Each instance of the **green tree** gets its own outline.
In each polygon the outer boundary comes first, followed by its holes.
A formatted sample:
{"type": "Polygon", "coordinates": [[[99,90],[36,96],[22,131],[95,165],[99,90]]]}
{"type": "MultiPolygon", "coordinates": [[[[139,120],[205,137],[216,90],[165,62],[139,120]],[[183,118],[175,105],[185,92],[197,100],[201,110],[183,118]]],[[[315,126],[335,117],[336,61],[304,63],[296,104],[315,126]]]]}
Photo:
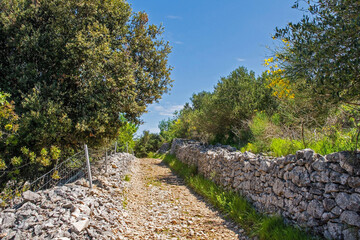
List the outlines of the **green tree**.
{"type": "Polygon", "coordinates": [[[14,106],[13,102],[10,102],[6,99],[10,96],[0,91],[0,170],[4,170],[9,167],[9,161],[5,161],[11,159],[11,157],[7,156],[9,154],[8,150],[8,146],[15,145],[17,140],[16,137],[16,133],[18,129],[18,117],[14,111],[14,106]]]}
{"type": "Polygon", "coordinates": [[[264,76],[256,78],[254,72],[249,72],[245,67],[239,67],[228,76],[221,79],[214,88],[214,92],[208,92],[204,91],[193,95],[191,98],[191,104],[186,104],[173,121],[161,123],[159,127],[167,130],[159,134],[164,135],[171,133],[172,137],[182,137],[196,139],[205,142],[231,144],[237,144],[244,143],[249,139],[248,128],[248,120],[258,111],[265,111],[271,114],[277,106],[277,102],[273,96],[271,89],[267,88],[265,84],[266,81],[264,76]]]}
{"type": "Polygon", "coordinates": [[[230,141],[237,135],[238,139],[246,136],[242,133],[247,127],[246,121],[250,119],[254,115],[255,111],[266,111],[270,113],[273,111],[276,106],[276,102],[271,94],[271,90],[265,87],[265,81],[264,77],[256,78],[253,71],[248,71],[245,67],[240,67],[235,70],[227,77],[222,78],[215,87],[214,94],[214,103],[212,109],[214,109],[216,118],[213,121],[217,123],[220,127],[217,131],[217,139],[221,142],[226,142],[227,137],[230,141]]]}
{"type": "Polygon", "coordinates": [[[161,139],[159,134],[151,133],[148,131],[144,131],[141,137],[136,141],[135,150],[135,155],[138,157],[145,157],[151,152],[156,152],[160,147],[161,143],[161,139]]]}
{"type": "Polygon", "coordinates": [[[119,119],[119,113],[124,113],[126,118],[133,122],[139,122],[139,117],[146,109],[147,105],[161,98],[162,93],[167,92],[171,83],[170,74],[171,69],[168,65],[167,58],[170,51],[169,45],[161,39],[163,28],[148,23],[147,15],[143,12],[133,13],[128,3],[120,0],[41,0],[37,1],[25,0],[5,0],[0,2],[0,88],[10,94],[16,105],[16,113],[20,116],[18,133],[23,145],[29,146],[39,152],[43,147],[54,144],[63,148],[77,147],[86,142],[92,146],[100,146],[108,139],[116,139],[119,129],[123,124],[119,119]]]}
{"type": "Polygon", "coordinates": [[[282,29],[277,29],[275,37],[283,39],[286,46],[277,52],[278,62],[285,71],[287,78],[291,81],[305,81],[301,88],[310,88],[314,91],[312,97],[316,97],[321,102],[326,101],[336,103],[348,103],[358,105],[360,93],[360,16],[360,4],[358,0],[320,0],[316,1],[308,1],[306,6],[304,7],[297,2],[293,8],[306,9],[309,14],[304,16],[300,22],[296,23],[289,23],[287,27],[282,29]]]}
{"type": "Polygon", "coordinates": [[[125,117],[122,115],[120,115],[120,119],[124,124],[120,127],[118,131],[117,142],[120,150],[125,152],[126,151],[130,152],[134,150],[135,145],[135,141],[134,140],[135,134],[138,129],[138,126],[135,124],[127,121],[125,117]]]}
{"type": "MultiPolygon", "coordinates": [[[[276,30],[275,38],[281,38],[285,45],[276,52],[276,61],[284,71],[284,75],[292,84],[292,88],[303,95],[306,93],[307,101],[319,113],[315,113],[309,108],[304,109],[310,113],[306,115],[300,112],[306,118],[316,119],[314,115],[323,119],[329,108],[341,108],[343,104],[352,105],[355,110],[360,111],[360,61],[359,57],[360,53],[360,3],[356,0],[320,0],[316,1],[308,1],[305,6],[301,5],[298,0],[294,7],[308,12],[299,23],[289,23],[286,28],[276,30]]],[[[353,111],[352,118],[355,119],[355,126],[358,130],[359,137],[360,129],[358,114],[353,111]]],[[[301,102],[298,106],[304,106],[301,102]]]]}

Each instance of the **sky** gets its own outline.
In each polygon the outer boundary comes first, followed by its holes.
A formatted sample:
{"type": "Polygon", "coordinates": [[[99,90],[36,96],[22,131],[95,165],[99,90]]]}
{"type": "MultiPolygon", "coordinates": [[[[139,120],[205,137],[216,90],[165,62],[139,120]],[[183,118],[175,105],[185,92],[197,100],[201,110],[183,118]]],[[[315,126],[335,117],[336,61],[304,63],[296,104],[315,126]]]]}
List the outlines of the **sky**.
{"type": "Polygon", "coordinates": [[[145,123],[139,127],[137,135],[141,134],[144,129],[154,133],[159,132],[158,125],[161,120],[171,118],[176,110],[180,110],[185,103],[190,101],[192,94],[204,91],[211,91],[221,77],[226,77],[239,66],[243,66],[259,75],[266,70],[263,65],[264,59],[272,56],[272,50],[276,45],[276,41],[272,39],[276,27],[285,27],[287,23],[299,21],[303,13],[298,10],[290,8],[296,0],[255,0],[251,1],[243,0],[129,0],[134,12],[145,11],[148,15],[150,24],[163,25],[165,29],[163,39],[169,42],[172,47],[172,52],[169,56],[169,64],[174,68],[170,77],[174,80],[172,90],[163,96],[159,102],[148,106],[148,111],[141,118],[145,123]]]}

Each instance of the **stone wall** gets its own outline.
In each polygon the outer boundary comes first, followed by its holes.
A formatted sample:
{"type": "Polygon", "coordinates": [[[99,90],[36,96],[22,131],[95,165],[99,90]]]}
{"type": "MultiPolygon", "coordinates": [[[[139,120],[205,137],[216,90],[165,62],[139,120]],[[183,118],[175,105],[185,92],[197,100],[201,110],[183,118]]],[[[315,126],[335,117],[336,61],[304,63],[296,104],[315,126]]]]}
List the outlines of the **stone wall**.
{"type": "Polygon", "coordinates": [[[299,151],[294,155],[289,155],[285,157],[273,158],[259,154],[255,155],[249,152],[242,153],[229,146],[206,146],[194,141],[175,139],[172,144],[171,151],[181,161],[190,165],[196,165],[200,173],[226,188],[235,190],[251,201],[258,210],[268,213],[276,213],[282,215],[286,219],[303,227],[309,228],[314,232],[324,235],[328,239],[360,239],[360,169],[355,167],[351,162],[360,162],[360,152],[355,157],[353,153],[341,152],[322,156],[309,149],[299,151]]]}

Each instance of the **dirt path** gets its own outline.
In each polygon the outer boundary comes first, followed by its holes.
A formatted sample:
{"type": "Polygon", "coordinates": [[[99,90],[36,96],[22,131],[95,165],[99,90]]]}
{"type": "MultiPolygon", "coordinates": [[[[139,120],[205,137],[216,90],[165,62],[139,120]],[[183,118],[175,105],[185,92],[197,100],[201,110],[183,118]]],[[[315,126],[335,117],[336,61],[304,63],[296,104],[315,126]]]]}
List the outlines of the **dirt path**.
{"type": "Polygon", "coordinates": [[[243,230],[230,221],[224,219],[219,212],[211,208],[202,198],[195,194],[185,186],[183,180],[174,175],[169,168],[164,165],[161,160],[155,159],[138,159],[134,166],[133,176],[131,176],[130,187],[128,188],[126,208],[128,214],[124,218],[127,228],[123,234],[128,239],[233,239],[249,239],[242,234],[243,230]]]}

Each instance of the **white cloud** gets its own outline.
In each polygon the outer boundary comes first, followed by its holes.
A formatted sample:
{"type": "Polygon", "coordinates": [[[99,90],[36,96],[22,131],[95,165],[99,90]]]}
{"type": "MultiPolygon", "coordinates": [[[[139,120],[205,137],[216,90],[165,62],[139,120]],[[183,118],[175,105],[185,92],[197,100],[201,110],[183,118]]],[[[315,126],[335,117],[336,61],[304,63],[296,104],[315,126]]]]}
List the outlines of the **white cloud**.
{"type": "Polygon", "coordinates": [[[240,62],[244,62],[246,60],[242,58],[237,58],[236,60],[240,62]]]}
{"type": "Polygon", "coordinates": [[[178,45],[185,44],[181,41],[174,41],[175,44],[180,44],[178,45]]]}
{"type": "Polygon", "coordinates": [[[167,116],[171,117],[173,116],[175,111],[178,111],[182,109],[183,107],[183,105],[178,105],[166,106],[166,107],[159,105],[155,105],[152,110],[156,112],[160,115],[163,116],[167,116]]]}
{"type": "Polygon", "coordinates": [[[166,17],[166,18],[171,19],[179,20],[183,18],[179,16],[169,15],[167,16],[166,17]]]}

